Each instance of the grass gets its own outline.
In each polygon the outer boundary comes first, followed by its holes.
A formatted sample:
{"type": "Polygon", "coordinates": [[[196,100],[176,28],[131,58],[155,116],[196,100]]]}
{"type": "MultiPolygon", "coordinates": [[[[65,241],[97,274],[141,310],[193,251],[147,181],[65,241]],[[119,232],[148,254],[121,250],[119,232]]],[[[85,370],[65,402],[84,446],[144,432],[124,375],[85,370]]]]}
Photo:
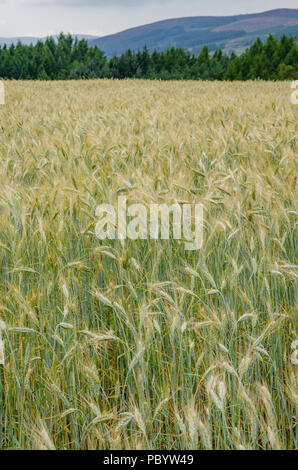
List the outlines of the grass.
{"type": "Polygon", "coordinates": [[[297,107],[290,104],[290,83],[241,82],[233,83],[116,81],[92,81],[84,82],[6,82],[6,105],[0,107],[0,364],[0,449],[296,449],[297,367],[291,360],[291,343],[297,339],[297,264],[297,161],[297,107]],[[200,251],[184,252],[184,241],[99,241],[95,236],[95,210],[99,203],[115,202],[120,189],[131,202],[153,203],[196,202],[204,204],[204,245],[200,251]]]}

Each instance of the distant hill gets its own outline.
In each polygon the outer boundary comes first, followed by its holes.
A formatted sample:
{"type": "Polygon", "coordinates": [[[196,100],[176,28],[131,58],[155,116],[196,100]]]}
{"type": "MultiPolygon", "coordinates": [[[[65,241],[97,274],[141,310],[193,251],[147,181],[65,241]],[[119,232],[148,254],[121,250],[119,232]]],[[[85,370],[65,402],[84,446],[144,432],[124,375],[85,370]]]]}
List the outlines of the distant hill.
{"type": "MultiPolygon", "coordinates": [[[[220,48],[228,53],[232,52],[241,53],[259,37],[264,40],[270,33],[279,38],[284,34],[298,37],[298,9],[278,9],[260,13],[220,17],[204,16],[168,19],[150,24],[133,28],[111,35],[98,38],[94,36],[80,34],[74,35],[79,39],[85,38],[91,47],[97,45],[109,57],[123,53],[128,49],[136,51],[142,49],[146,45],[150,51],[156,50],[160,52],[172,46],[181,47],[194,53],[198,53],[204,45],[208,45],[210,52],[220,48]]],[[[40,40],[44,42],[46,38],[28,37],[22,37],[4,38],[0,37],[0,46],[15,44],[19,41],[24,45],[35,44],[40,40]]]]}
{"type": "Polygon", "coordinates": [[[150,51],[154,49],[161,51],[173,46],[180,47],[195,53],[199,52],[205,44],[212,51],[219,47],[226,52],[241,52],[253,43],[257,37],[264,39],[271,33],[278,37],[284,34],[298,36],[298,9],[278,9],[260,13],[221,17],[193,17],[170,19],[134,28],[115,34],[95,39],[90,39],[88,43],[92,46],[96,45],[109,56],[120,54],[128,49],[136,50],[141,49],[146,45],[150,51]]]}
{"type": "MultiPolygon", "coordinates": [[[[12,44],[16,44],[20,42],[25,45],[29,45],[31,44],[35,45],[38,41],[45,41],[47,37],[14,37],[8,38],[0,37],[0,46],[2,46],[5,44],[9,46],[12,44]]],[[[97,38],[95,36],[80,34],[76,34],[78,35],[73,35],[79,39],[83,39],[83,38],[89,41],[97,38]]],[[[57,38],[57,35],[52,37],[57,38]]]]}

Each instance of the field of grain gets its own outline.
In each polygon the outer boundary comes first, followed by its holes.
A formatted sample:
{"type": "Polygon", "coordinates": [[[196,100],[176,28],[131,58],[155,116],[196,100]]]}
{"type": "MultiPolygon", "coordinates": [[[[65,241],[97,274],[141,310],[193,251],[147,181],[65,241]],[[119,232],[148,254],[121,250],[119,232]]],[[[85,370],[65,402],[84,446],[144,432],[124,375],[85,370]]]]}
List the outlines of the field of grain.
{"type": "Polygon", "coordinates": [[[0,106],[0,449],[294,449],[297,445],[297,358],[291,344],[297,339],[297,160],[297,106],[290,104],[290,83],[247,82],[243,83],[108,81],[70,82],[6,82],[6,106],[0,106]],[[196,202],[204,205],[204,241],[202,250],[186,252],[182,240],[99,241],[95,235],[95,210],[99,203],[115,203],[120,192],[131,202],[153,203],[196,202]]]}

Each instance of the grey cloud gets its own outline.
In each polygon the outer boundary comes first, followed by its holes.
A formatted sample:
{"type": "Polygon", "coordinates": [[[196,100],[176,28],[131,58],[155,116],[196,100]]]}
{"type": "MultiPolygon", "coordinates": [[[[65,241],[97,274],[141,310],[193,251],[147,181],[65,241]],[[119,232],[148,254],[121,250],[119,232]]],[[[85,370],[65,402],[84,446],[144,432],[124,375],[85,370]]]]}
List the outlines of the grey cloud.
{"type": "MultiPolygon", "coordinates": [[[[153,4],[160,4],[160,0],[30,0],[22,2],[24,3],[36,6],[40,6],[71,7],[105,7],[109,6],[134,7],[143,6],[153,4]]],[[[169,0],[163,0],[164,3],[169,0]]]]}

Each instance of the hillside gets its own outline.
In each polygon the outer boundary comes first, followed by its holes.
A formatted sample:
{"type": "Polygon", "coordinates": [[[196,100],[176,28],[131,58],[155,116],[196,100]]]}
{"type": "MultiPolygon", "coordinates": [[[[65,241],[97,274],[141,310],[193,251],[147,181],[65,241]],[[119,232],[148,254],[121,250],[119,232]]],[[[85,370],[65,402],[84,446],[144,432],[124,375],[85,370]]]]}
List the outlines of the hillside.
{"type": "MultiPolygon", "coordinates": [[[[210,52],[220,48],[228,53],[233,52],[240,53],[253,44],[258,37],[265,41],[270,32],[279,39],[283,34],[298,37],[298,9],[279,9],[255,14],[219,17],[193,17],[169,19],[133,28],[108,36],[97,38],[93,36],[81,34],[75,35],[79,39],[85,38],[91,46],[98,46],[108,57],[119,55],[129,49],[136,51],[142,48],[146,45],[150,51],[156,50],[160,52],[172,47],[181,47],[191,52],[196,53],[200,52],[203,46],[208,45],[210,52]]],[[[0,46],[15,44],[19,41],[25,45],[36,44],[39,40],[43,41],[47,38],[27,37],[14,37],[8,38],[0,37],[0,46]]]]}
{"type": "Polygon", "coordinates": [[[235,51],[241,52],[253,43],[257,37],[264,39],[271,33],[278,37],[284,34],[298,36],[298,9],[280,9],[260,13],[234,16],[218,17],[194,17],[170,19],[126,30],[116,34],[89,40],[89,45],[96,45],[109,56],[120,54],[128,49],[137,50],[147,46],[149,50],[162,51],[172,46],[181,47],[195,53],[199,52],[205,44],[212,51],[219,47],[228,52],[235,51]]]}

